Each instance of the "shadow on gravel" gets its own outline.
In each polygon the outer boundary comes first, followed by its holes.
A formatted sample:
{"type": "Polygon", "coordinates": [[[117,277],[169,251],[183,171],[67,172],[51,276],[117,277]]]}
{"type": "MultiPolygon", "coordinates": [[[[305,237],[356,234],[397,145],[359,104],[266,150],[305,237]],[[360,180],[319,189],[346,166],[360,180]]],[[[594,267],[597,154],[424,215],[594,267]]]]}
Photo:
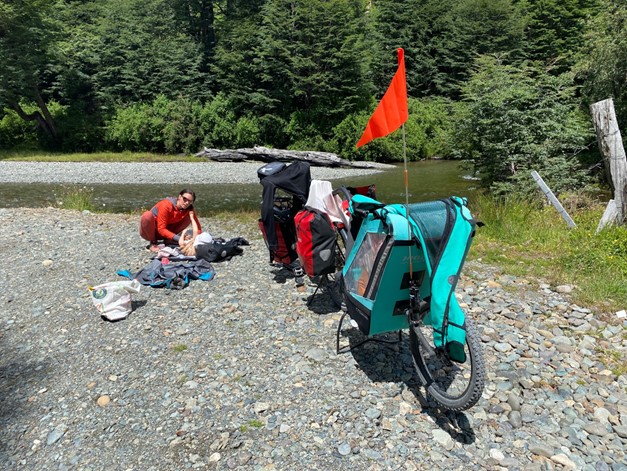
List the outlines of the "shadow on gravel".
{"type": "MultiPolygon", "coordinates": [[[[311,311],[317,314],[322,315],[338,312],[339,308],[334,302],[328,293],[323,289],[319,289],[315,296],[311,294],[307,296],[306,303],[310,303],[306,307],[311,311]]],[[[274,267],[271,271],[274,281],[280,284],[293,283],[294,290],[297,289],[294,275],[292,271],[283,267],[274,267]]]]}
{"type": "Polygon", "coordinates": [[[436,424],[454,440],[464,444],[473,444],[477,437],[468,418],[464,412],[453,412],[441,409],[424,394],[424,390],[420,384],[411,359],[408,336],[403,333],[401,341],[397,332],[380,335],[374,339],[361,344],[366,338],[358,329],[350,328],[340,332],[340,348],[345,347],[349,348],[358,366],[368,377],[372,382],[384,382],[405,383],[408,390],[416,397],[422,408],[422,413],[427,414],[433,418],[436,424]]]}
{"type": "Polygon", "coordinates": [[[338,312],[340,309],[328,294],[322,290],[319,290],[314,296],[313,294],[308,296],[306,302],[310,304],[307,306],[309,310],[319,315],[324,315],[338,312]]]}
{"type": "Polygon", "coordinates": [[[131,303],[132,312],[134,312],[139,309],[143,307],[147,304],[147,301],[145,300],[132,300],[131,303]]]}
{"type": "Polygon", "coordinates": [[[289,280],[294,280],[294,276],[292,272],[286,268],[280,267],[272,267],[271,273],[273,276],[273,280],[281,284],[285,284],[289,280]]]}
{"type": "Polygon", "coordinates": [[[16,354],[15,349],[6,348],[6,345],[0,345],[0,399],[0,450],[0,466],[7,463],[11,463],[11,456],[23,435],[30,431],[28,425],[33,419],[24,418],[31,410],[38,409],[37,402],[41,399],[37,396],[45,386],[44,380],[48,375],[50,364],[46,361],[27,361],[16,354]]]}

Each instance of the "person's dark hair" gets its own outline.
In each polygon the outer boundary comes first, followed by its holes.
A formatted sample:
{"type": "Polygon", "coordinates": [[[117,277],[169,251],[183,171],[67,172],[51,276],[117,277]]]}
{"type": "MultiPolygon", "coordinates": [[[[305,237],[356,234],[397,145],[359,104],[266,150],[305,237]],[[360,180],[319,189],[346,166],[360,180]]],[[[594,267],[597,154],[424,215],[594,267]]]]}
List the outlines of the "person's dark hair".
{"type": "Polygon", "coordinates": [[[182,196],[187,193],[192,195],[192,201],[195,202],[196,196],[194,191],[188,189],[184,189],[180,191],[179,196],[182,196]]]}

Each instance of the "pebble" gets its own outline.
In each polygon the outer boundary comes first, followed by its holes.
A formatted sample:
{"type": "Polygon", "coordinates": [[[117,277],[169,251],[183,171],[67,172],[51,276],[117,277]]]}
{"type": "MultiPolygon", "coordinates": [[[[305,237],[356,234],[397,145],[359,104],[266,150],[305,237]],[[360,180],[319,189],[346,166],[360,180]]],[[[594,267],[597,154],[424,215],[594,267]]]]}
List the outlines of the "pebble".
{"type": "Polygon", "coordinates": [[[578,469],[587,471],[624,469],[627,432],[627,378],[616,359],[625,359],[627,350],[623,320],[570,304],[567,293],[499,272],[497,268],[472,259],[467,262],[457,290],[477,324],[485,356],[487,383],[482,399],[469,411],[454,413],[438,410],[418,384],[406,338],[394,345],[369,342],[347,354],[335,354],[336,330],[342,312],[321,292],[306,306],[316,286],[307,282],[304,292],[297,292],[293,278],[268,264],[267,249],[254,220],[239,217],[220,221],[200,217],[210,233],[226,238],[242,236],[251,242],[242,256],[215,265],[216,277],[209,282],[193,281],[181,291],[143,287],[133,298],[133,312],[123,322],[103,322],[92,304],[87,287],[119,279],[117,269],[139,270],[151,257],[137,233],[137,215],[80,212],[52,209],[0,208],[0,240],[12,241],[0,267],[0,339],[2,343],[0,395],[3,399],[0,469],[105,469],[115,462],[118,469],[174,470],[183,469],[440,469],[545,470],[578,469]]]}

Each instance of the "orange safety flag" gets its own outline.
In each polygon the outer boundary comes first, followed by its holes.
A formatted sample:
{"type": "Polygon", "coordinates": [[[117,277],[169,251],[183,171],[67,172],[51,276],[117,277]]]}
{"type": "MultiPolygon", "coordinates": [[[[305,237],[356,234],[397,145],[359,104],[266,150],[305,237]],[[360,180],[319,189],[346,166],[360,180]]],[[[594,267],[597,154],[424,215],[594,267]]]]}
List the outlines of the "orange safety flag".
{"type": "Polygon", "coordinates": [[[377,138],[383,137],[388,135],[400,127],[408,118],[408,111],[406,81],[404,58],[404,50],[398,47],[398,68],[393,78],[391,83],[368,123],[361,137],[356,146],[358,148],[377,138]]]}

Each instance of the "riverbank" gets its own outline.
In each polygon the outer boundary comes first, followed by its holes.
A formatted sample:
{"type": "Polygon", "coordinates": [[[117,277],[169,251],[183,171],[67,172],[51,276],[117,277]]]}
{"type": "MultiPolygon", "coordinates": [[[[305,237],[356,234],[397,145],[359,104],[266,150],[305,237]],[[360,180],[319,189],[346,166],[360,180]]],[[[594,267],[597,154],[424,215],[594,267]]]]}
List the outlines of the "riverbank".
{"type": "Polygon", "coordinates": [[[573,305],[566,295],[547,285],[501,273],[497,268],[477,262],[468,263],[457,294],[477,323],[485,351],[489,381],[484,396],[474,408],[462,414],[443,414],[430,407],[416,381],[405,337],[402,345],[367,344],[351,354],[335,354],[335,333],[340,314],[323,295],[306,305],[313,286],[303,293],[296,290],[293,281],[267,263],[268,254],[254,221],[201,219],[202,226],[218,237],[246,237],[252,244],[229,262],[214,264],[216,278],[208,282],[195,281],[181,291],[144,288],[134,298],[134,311],[127,320],[111,324],[100,319],[89,297],[88,286],[118,279],[117,269],[139,270],[151,257],[137,233],[137,218],[122,214],[98,214],[52,209],[0,208],[0,241],[2,245],[0,349],[0,463],[7,469],[125,469],[148,470],[211,469],[361,469],[624,470],[627,435],[627,377],[609,369],[610,359],[625,358],[627,343],[620,320],[607,322],[586,307],[573,305]]]}

